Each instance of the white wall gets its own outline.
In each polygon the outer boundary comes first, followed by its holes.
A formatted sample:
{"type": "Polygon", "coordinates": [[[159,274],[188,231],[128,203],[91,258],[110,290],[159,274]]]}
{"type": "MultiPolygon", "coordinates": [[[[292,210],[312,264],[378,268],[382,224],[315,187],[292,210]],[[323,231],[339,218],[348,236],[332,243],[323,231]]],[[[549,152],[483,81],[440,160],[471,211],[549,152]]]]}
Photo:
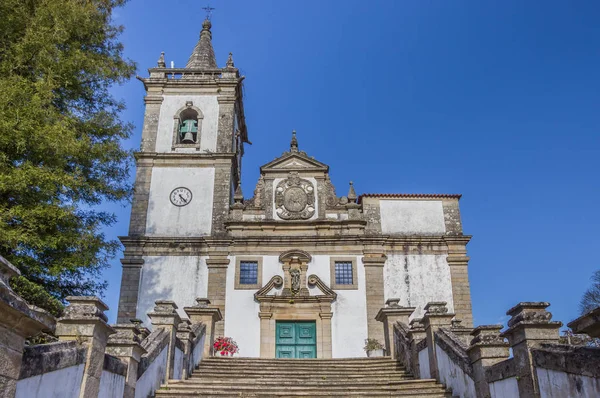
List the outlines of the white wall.
{"type": "Polygon", "coordinates": [[[152,397],[156,391],[165,380],[168,349],[168,345],[163,348],[163,349],[138,380],[137,380],[135,392],[135,398],[145,398],[152,397]]]}
{"type": "Polygon", "coordinates": [[[125,376],[113,373],[103,370],[101,377],[98,398],[108,398],[123,397],[125,384],[125,376]]]}
{"type": "MultiPolygon", "coordinates": [[[[358,283],[358,290],[337,290],[338,297],[332,306],[333,315],[332,322],[332,354],[334,358],[357,357],[365,357],[362,347],[367,336],[367,323],[364,267],[361,260],[356,256],[358,283]]],[[[235,340],[240,348],[240,356],[247,357],[260,357],[260,320],[257,316],[261,306],[253,300],[254,290],[234,290],[235,270],[236,257],[232,257],[227,273],[227,283],[225,321],[225,334],[235,340]]],[[[330,255],[316,255],[308,265],[307,275],[316,274],[325,284],[330,285],[330,255]]],[[[263,256],[263,274],[262,283],[265,284],[275,275],[283,276],[282,266],[278,260],[278,256],[263,256]]],[[[310,294],[320,294],[312,289],[310,294]]],[[[281,290],[270,293],[276,295],[281,290]]]]}
{"type": "Polygon", "coordinates": [[[138,318],[142,320],[146,326],[151,325],[146,314],[154,308],[156,300],[172,300],[177,304],[180,316],[188,318],[182,308],[189,306],[194,306],[196,297],[207,297],[208,270],[206,264],[206,257],[186,256],[145,256],[141,274],[138,300],[136,313],[138,318]]]}
{"type": "Polygon", "coordinates": [[[384,234],[435,234],[437,235],[445,233],[445,226],[442,201],[397,200],[380,200],[381,227],[384,234]]]}
{"type": "Polygon", "coordinates": [[[491,383],[490,384],[490,392],[492,398],[506,398],[519,397],[518,387],[516,377],[513,377],[491,383]]]}
{"type": "Polygon", "coordinates": [[[452,388],[452,396],[458,396],[462,398],[477,398],[473,379],[468,375],[456,364],[450,359],[444,350],[437,346],[436,347],[436,353],[438,366],[439,381],[444,384],[448,388],[452,388]]]}
{"type": "Polygon", "coordinates": [[[173,379],[179,380],[182,378],[183,370],[183,351],[176,347],[175,350],[174,366],[173,379]]]}
{"type": "Polygon", "coordinates": [[[540,394],[541,398],[562,398],[566,397],[573,398],[596,398],[600,396],[600,379],[577,375],[567,373],[558,371],[540,368],[536,368],[537,375],[540,389],[540,394]]]}
{"type": "Polygon", "coordinates": [[[417,255],[389,254],[384,267],[384,295],[386,300],[390,298],[399,298],[402,306],[416,307],[413,317],[421,318],[424,312],[423,307],[430,301],[446,301],[450,312],[454,311],[453,304],[452,289],[450,271],[445,255],[417,255]]]}
{"type": "Polygon", "coordinates": [[[214,182],[215,173],[213,168],[192,167],[188,168],[166,167],[153,167],[146,223],[146,235],[189,237],[207,235],[211,234],[214,182]],[[179,207],[172,204],[170,200],[170,195],[173,190],[180,187],[187,187],[192,193],[192,200],[188,205],[179,207]]]}
{"type": "MultiPolygon", "coordinates": [[[[315,211],[313,215],[307,220],[313,220],[318,218],[318,201],[317,182],[314,177],[300,177],[303,179],[310,181],[313,185],[315,197],[315,204],[314,202],[315,211]]],[[[273,213],[272,217],[276,220],[282,220],[277,213],[277,208],[275,204],[276,195],[275,191],[279,183],[288,178],[276,178],[273,182],[272,190],[273,194],[273,213]]]]}
{"type": "MultiPolygon", "coordinates": [[[[217,139],[219,106],[216,95],[164,95],[163,102],[160,110],[156,148],[156,152],[172,152],[174,116],[180,109],[185,107],[187,101],[192,101],[194,106],[198,108],[202,111],[204,117],[202,124],[200,143],[201,147],[199,152],[202,153],[207,150],[215,152],[216,148],[217,139]]],[[[185,149],[177,149],[181,152],[186,151],[185,149]]],[[[193,149],[194,153],[197,150],[193,149]]]]}
{"type": "Polygon", "coordinates": [[[427,379],[431,378],[431,376],[429,360],[428,348],[425,348],[418,352],[419,364],[420,378],[423,379],[427,379]]]}
{"type": "Polygon", "coordinates": [[[82,380],[84,368],[84,364],[69,367],[24,379],[18,380],[15,398],[51,398],[78,397],[80,392],[80,388],[82,380]]]}

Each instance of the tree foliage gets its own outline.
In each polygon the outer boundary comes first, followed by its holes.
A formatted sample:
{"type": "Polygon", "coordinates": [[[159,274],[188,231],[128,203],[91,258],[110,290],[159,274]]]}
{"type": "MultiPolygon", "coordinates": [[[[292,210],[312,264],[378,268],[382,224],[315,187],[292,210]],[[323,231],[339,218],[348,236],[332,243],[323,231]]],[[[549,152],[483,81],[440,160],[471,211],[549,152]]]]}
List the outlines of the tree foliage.
{"type": "MultiPolygon", "coordinates": [[[[110,87],[128,80],[135,71],[135,64],[123,58],[123,45],[118,41],[122,28],[112,21],[112,10],[123,5],[127,0],[0,0],[0,252],[19,269],[30,284],[18,280],[13,284],[25,298],[39,303],[40,293],[36,286],[41,286],[55,298],[62,300],[69,295],[100,294],[107,284],[98,277],[118,248],[118,243],[100,233],[103,227],[114,222],[114,215],[96,209],[102,202],[127,200],[132,189],[128,181],[132,155],[122,147],[122,141],[131,135],[131,126],[122,122],[120,115],[124,105],[109,94],[110,87]]],[[[47,305],[48,309],[56,311],[55,305],[47,305]]]]}
{"type": "Polygon", "coordinates": [[[586,313],[600,306],[600,269],[593,274],[591,278],[592,282],[592,286],[585,292],[580,302],[580,310],[582,314],[586,313]]]}

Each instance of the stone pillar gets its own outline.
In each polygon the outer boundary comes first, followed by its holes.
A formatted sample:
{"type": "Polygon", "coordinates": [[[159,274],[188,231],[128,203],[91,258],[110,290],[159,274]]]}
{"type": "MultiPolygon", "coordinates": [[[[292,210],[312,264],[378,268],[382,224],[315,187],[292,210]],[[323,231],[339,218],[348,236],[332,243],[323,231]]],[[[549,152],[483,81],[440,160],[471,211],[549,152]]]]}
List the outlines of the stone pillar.
{"type": "Polygon", "coordinates": [[[454,309],[457,318],[461,319],[466,327],[473,327],[472,307],[471,300],[470,285],[468,275],[468,259],[466,245],[471,238],[467,236],[445,236],[444,238],[448,247],[448,253],[447,260],[450,270],[454,309]]]}
{"type": "Polygon", "coordinates": [[[153,312],[147,314],[150,319],[153,326],[157,328],[163,328],[167,330],[170,335],[167,361],[166,376],[167,381],[173,378],[174,370],[176,332],[178,325],[182,322],[177,312],[177,306],[173,301],[161,300],[155,301],[155,306],[153,312]]]}
{"type": "Polygon", "coordinates": [[[142,258],[125,258],[121,260],[122,266],[122,275],[118,311],[117,322],[121,324],[125,324],[131,319],[136,317],[136,312],[138,300],[141,272],[144,261],[142,258]]]}
{"type": "Polygon", "coordinates": [[[427,342],[431,377],[437,380],[438,378],[437,356],[434,336],[436,331],[442,328],[447,328],[451,327],[451,322],[455,314],[449,313],[445,302],[430,302],[425,307],[425,314],[423,318],[427,342]]]}
{"type": "Polygon", "coordinates": [[[507,338],[512,349],[515,364],[517,372],[517,380],[520,397],[540,397],[536,373],[531,355],[530,350],[537,347],[542,343],[557,343],[559,339],[559,330],[562,325],[562,322],[551,321],[552,314],[545,309],[551,304],[545,302],[521,302],[506,313],[512,317],[508,322],[508,329],[500,335],[507,338]]]}
{"type": "Polygon", "coordinates": [[[93,398],[98,396],[108,337],[116,332],[107,322],[107,318],[104,312],[108,309],[107,305],[98,298],[93,296],[87,296],[77,297],[71,296],[66,298],[70,304],[65,310],[63,317],[59,319],[56,328],[56,334],[59,340],[76,340],[88,346],[84,371],[79,397],[84,398],[93,398]]]}
{"type": "Polygon", "coordinates": [[[365,269],[366,291],[367,319],[368,337],[380,341],[384,341],[384,332],[383,324],[375,319],[379,311],[384,304],[384,291],[383,270],[387,256],[379,251],[379,253],[366,249],[362,259],[365,269]]]}
{"type": "Polygon", "coordinates": [[[227,269],[230,262],[227,249],[222,250],[209,252],[209,257],[206,261],[208,270],[208,288],[207,293],[208,299],[212,305],[220,310],[221,316],[215,327],[214,333],[218,336],[224,336],[224,324],[223,320],[225,315],[226,287],[227,269]]]}
{"type": "Polygon", "coordinates": [[[386,307],[380,309],[376,317],[376,320],[383,323],[384,341],[386,354],[397,360],[397,348],[395,347],[394,328],[395,323],[398,322],[408,325],[410,316],[414,311],[416,307],[403,307],[398,304],[401,299],[388,299],[386,302],[386,307]]]}
{"type": "Polygon", "coordinates": [[[473,338],[467,351],[473,368],[473,376],[476,392],[478,398],[490,398],[491,396],[489,385],[486,379],[485,370],[488,367],[505,360],[509,358],[509,344],[500,335],[500,330],[504,327],[501,325],[483,325],[474,329],[471,334],[473,338]]]}
{"type": "Polygon", "coordinates": [[[195,337],[195,335],[191,328],[191,322],[186,319],[181,322],[178,327],[177,332],[177,337],[182,343],[184,348],[183,357],[183,365],[182,380],[188,379],[190,375],[189,369],[192,355],[192,342],[195,337]]]}
{"type": "Polygon", "coordinates": [[[106,350],[107,353],[120,359],[127,365],[127,371],[123,398],[134,398],[136,385],[138,377],[138,368],[142,355],[147,352],[141,345],[142,338],[143,334],[136,324],[133,323],[129,324],[118,324],[112,326],[116,333],[109,338],[106,350]]]}
{"type": "Polygon", "coordinates": [[[10,288],[9,282],[10,278],[20,275],[20,271],[0,255],[0,359],[0,398],[14,398],[16,391],[16,387],[20,372],[24,347],[26,338],[33,336],[42,331],[54,331],[55,321],[51,315],[35,307],[31,307],[10,288]]]}
{"type": "Polygon", "coordinates": [[[410,322],[409,335],[411,351],[411,357],[412,369],[409,369],[416,378],[421,378],[420,371],[419,358],[417,346],[420,342],[426,339],[426,331],[421,318],[413,318],[410,322]]]}
{"type": "Polygon", "coordinates": [[[184,310],[188,316],[192,324],[196,324],[200,323],[204,324],[206,328],[205,331],[206,334],[203,353],[203,357],[210,357],[213,353],[213,345],[215,337],[215,333],[216,323],[222,320],[222,315],[219,308],[209,307],[211,302],[205,298],[196,298],[197,305],[192,307],[185,307],[184,310]]]}

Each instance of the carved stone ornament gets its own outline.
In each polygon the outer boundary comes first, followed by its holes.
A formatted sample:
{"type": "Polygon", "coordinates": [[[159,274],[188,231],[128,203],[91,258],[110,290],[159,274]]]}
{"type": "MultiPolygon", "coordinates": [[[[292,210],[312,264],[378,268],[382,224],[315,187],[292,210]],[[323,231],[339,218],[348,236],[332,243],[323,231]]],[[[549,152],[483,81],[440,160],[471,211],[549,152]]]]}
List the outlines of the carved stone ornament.
{"type": "Polygon", "coordinates": [[[314,186],[310,181],[300,178],[296,172],[292,172],[287,179],[282,181],[277,185],[275,195],[276,212],[281,219],[288,220],[305,220],[311,218],[315,213],[315,197],[314,186]]]}

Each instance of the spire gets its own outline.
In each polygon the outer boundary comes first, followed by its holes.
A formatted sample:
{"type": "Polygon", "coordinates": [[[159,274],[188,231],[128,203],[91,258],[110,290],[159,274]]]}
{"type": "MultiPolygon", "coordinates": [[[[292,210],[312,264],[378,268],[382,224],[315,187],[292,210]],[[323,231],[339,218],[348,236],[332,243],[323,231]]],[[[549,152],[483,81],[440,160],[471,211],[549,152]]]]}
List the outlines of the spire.
{"type": "Polygon", "coordinates": [[[292,139],[290,145],[290,152],[298,152],[298,142],[296,136],[296,132],[297,131],[293,130],[292,135],[292,139]]]}
{"type": "Polygon", "coordinates": [[[235,66],[234,63],[232,54],[230,51],[228,58],[227,63],[226,61],[226,66],[229,68],[233,68],[235,66]]]}
{"type": "Polygon", "coordinates": [[[357,199],[357,196],[355,191],[354,186],[352,181],[350,181],[350,185],[349,190],[347,197],[348,199],[351,203],[355,203],[357,199]]]}
{"type": "Polygon", "coordinates": [[[191,55],[185,68],[206,69],[212,69],[217,68],[214,51],[212,45],[212,36],[211,29],[212,25],[209,19],[203,21],[200,38],[191,55]]]}

